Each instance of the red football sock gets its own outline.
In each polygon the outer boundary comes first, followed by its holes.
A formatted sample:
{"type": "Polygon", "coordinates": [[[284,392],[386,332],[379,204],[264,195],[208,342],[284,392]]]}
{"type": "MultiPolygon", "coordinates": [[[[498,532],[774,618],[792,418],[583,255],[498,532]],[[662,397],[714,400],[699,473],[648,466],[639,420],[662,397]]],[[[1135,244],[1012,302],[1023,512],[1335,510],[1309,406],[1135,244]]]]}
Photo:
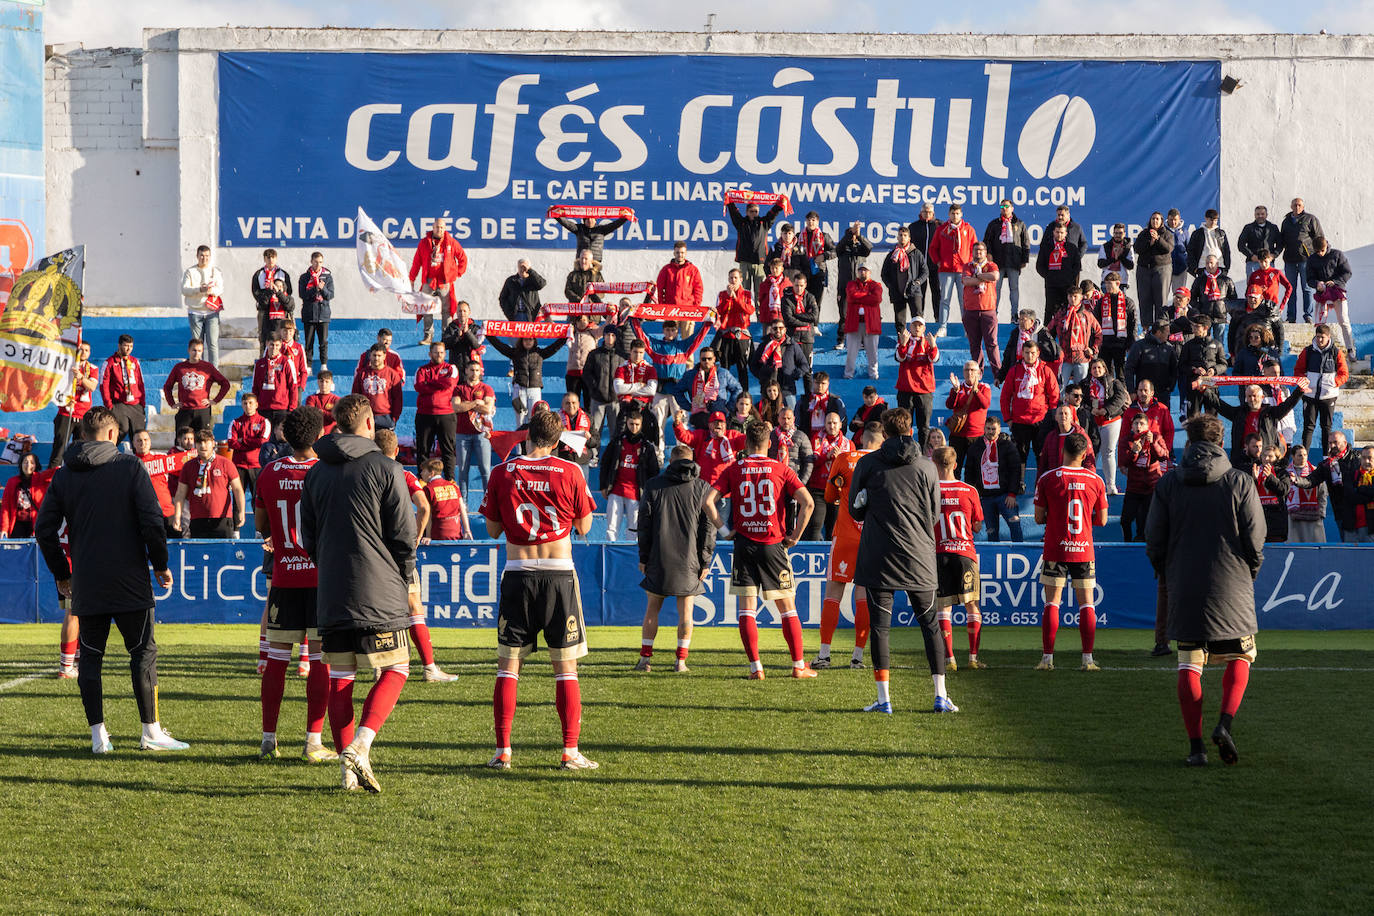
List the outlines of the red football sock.
{"type": "Polygon", "coordinates": [[[803,633],[799,618],[795,611],[784,615],[781,622],[784,638],[790,651],[794,667],[804,664],[804,656],[803,633]]]}
{"type": "Polygon", "coordinates": [[[689,653],[689,640],[680,640],[677,647],[676,656],[679,661],[686,661],[689,653]]]}
{"type": "MultiPolygon", "coordinates": [[[[312,734],[322,732],[329,699],[329,666],[323,662],[317,651],[310,658],[311,666],[306,685],[307,713],[307,733],[312,734]]],[[[337,750],[343,750],[340,746],[337,750]]]]}
{"type": "Polygon", "coordinates": [[[580,733],[581,715],[580,687],[576,673],[556,674],[556,706],[562,726],[564,748],[577,748],[580,733]]]}
{"type": "Polygon", "coordinates": [[[870,627],[870,621],[868,604],[866,598],[860,598],[855,600],[855,646],[861,649],[865,648],[869,637],[870,627]]]}
{"type": "Polygon", "coordinates": [[[759,642],[757,625],[754,616],[741,614],[738,621],[738,626],[746,656],[750,662],[759,662],[759,642]]]}
{"type": "Polygon", "coordinates": [[[74,663],[79,647],[79,640],[72,640],[74,641],[60,643],[60,653],[63,664],[70,664],[74,663]]]}
{"type": "Polygon", "coordinates": [[[428,626],[424,623],[423,618],[412,616],[410,620],[409,634],[417,648],[423,665],[428,666],[434,664],[434,655],[428,626]]]}
{"type": "Polygon", "coordinates": [[[642,639],[640,656],[644,658],[651,658],[653,654],[653,640],[642,639]]]}
{"type": "Polygon", "coordinates": [[[1223,676],[1223,691],[1221,711],[1225,715],[1234,716],[1238,710],[1248,683],[1248,677],[1250,670],[1250,663],[1243,659],[1233,659],[1228,663],[1223,676]]]}
{"type": "Polygon", "coordinates": [[[328,704],[329,720],[335,747],[340,751],[350,743],[354,736],[354,713],[353,700],[354,676],[351,672],[347,677],[331,676],[328,704]]]}
{"type": "Polygon", "coordinates": [[[838,625],[840,614],[840,603],[838,599],[825,598],[823,602],[820,629],[820,641],[828,645],[833,641],[833,637],[838,625]]]}
{"type": "Polygon", "coordinates": [[[968,615],[966,628],[970,655],[978,655],[979,649],[981,631],[981,616],[979,611],[972,611],[968,615]]]}
{"type": "Polygon", "coordinates": [[[493,702],[496,742],[497,748],[506,748],[511,746],[511,733],[517,698],[518,674],[499,670],[495,684],[493,702]]]}
{"type": "Polygon", "coordinates": [[[1059,605],[1046,605],[1042,617],[1041,625],[1042,631],[1042,650],[1045,655],[1053,654],[1055,641],[1059,624],[1059,605]]]}
{"type": "Polygon", "coordinates": [[[1079,626],[1082,649],[1082,653],[1091,653],[1094,648],[1096,624],[1094,607],[1090,605],[1080,607],[1079,626]]]}
{"type": "Polygon", "coordinates": [[[946,611],[940,612],[940,616],[938,621],[945,647],[945,658],[954,658],[952,623],[950,611],[946,611]]]}
{"type": "Polygon", "coordinates": [[[260,688],[262,715],[262,731],[267,732],[276,732],[278,720],[285,687],[285,678],[288,660],[283,658],[269,657],[266,669],[261,679],[260,688]]]}
{"type": "Polygon", "coordinates": [[[1177,691],[1185,728],[1190,739],[1200,740],[1202,735],[1202,718],[1203,696],[1200,671],[1190,668],[1179,668],[1178,673],[1177,691]]]}
{"type": "Polygon", "coordinates": [[[382,726],[394,708],[408,677],[406,666],[392,666],[382,670],[380,677],[369,692],[363,705],[361,727],[368,728],[375,733],[380,732],[382,726]]]}

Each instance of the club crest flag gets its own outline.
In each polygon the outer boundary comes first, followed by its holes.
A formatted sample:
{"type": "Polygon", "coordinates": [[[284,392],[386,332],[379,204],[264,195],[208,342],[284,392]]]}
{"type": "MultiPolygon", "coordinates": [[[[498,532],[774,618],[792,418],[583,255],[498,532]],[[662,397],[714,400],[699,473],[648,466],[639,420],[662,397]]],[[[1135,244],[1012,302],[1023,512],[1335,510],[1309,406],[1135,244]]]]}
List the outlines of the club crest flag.
{"type": "Polygon", "coordinates": [[[80,333],[84,263],[84,246],[75,246],[44,258],[15,281],[0,321],[0,410],[11,412],[40,410],[55,402],[62,404],[70,391],[80,333]]]}
{"type": "Polygon", "coordinates": [[[434,314],[439,308],[440,300],[434,296],[414,291],[408,277],[408,271],[404,261],[386,236],[359,206],[356,219],[356,247],[359,271],[364,282],[371,291],[390,293],[397,297],[405,314],[412,315],[434,314]]]}

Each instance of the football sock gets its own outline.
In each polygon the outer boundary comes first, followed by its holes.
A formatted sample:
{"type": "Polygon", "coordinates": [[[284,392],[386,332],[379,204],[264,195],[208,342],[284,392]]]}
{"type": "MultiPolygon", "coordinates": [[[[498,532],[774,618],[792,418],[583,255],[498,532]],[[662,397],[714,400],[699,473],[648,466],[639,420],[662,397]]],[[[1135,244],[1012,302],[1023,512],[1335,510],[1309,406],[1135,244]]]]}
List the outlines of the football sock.
{"type": "Polygon", "coordinates": [[[308,731],[306,735],[306,746],[311,747],[322,746],[322,731],[308,731]]]}
{"type": "Polygon", "coordinates": [[[512,743],[510,739],[517,698],[518,674],[506,671],[499,671],[495,683],[493,703],[496,743],[499,748],[508,749],[512,743]]]}
{"type": "Polygon", "coordinates": [[[686,661],[688,657],[690,643],[690,639],[681,639],[677,641],[677,649],[676,656],[678,661],[686,661]]]}
{"type": "Polygon", "coordinates": [[[1053,655],[1056,636],[1059,624],[1059,605],[1046,605],[1042,615],[1041,625],[1042,631],[1042,653],[1048,657],[1053,655]]]}
{"type": "Polygon", "coordinates": [[[365,726],[359,726],[356,732],[354,740],[352,743],[358,745],[364,753],[369,752],[376,735],[374,730],[365,726]]]}
{"type": "Polygon", "coordinates": [[[1080,608],[1079,624],[1082,652],[1085,656],[1091,657],[1094,648],[1096,627],[1095,608],[1090,605],[1085,605],[1080,608]]]}
{"type": "Polygon", "coordinates": [[[308,655],[311,665],[306,684],[307,716],[307,733],[318,736],[322,732],[329,698],[329,666],[323,663],[317,648],[308,655]]]}
{"type": "Polygon", "coordinates": [[[823,658],[828,659],[830,656],[830,644],[823,642],[819,644],[818,653],[817,652],[818,658],[823,658]]]}
{"type": "Polygon", "coordinates": [[[889,671],[886,669],[875,669],[874,674],[875,685],[877,690],[877,699],[879,703],[890,702],[889,691],[889,671]]]}
{"type": "Polygon", "coordinates": [[[870,630],[870,621],[868,604],[866,598],[860,598],[855,600],[855,644],[858,651],[856,658],[862,661],[862,650],[866,647],[870,630]]]}
{"type": "Polygon", "coordinates": [[[759,663],[759,649],[758,630],[754,615],[741,613],[738,622],[738,626],[746,656],[751,663],[759,663]]]}
{"type": "Polygon", "coordinates": [[[69,667],[74,666],[79,642],[74,640],[70,642],[65,642],[60,644],[60,664],[65,667],[69,667]]]}
{"type": "MultiPolygon", "coordinates": [[[[361,721],[361,729],[370,729],[374,735],[380,729],[394,708],[408,677],[408,664],[390,666],[382,670],[380,677],[369,692],[363,706],[361,721]]],[[[365,746],[371,746],[369,740],[365,746]]]]}
{"type": "Polygon", "coordinates": [[[434,655],[428,627],[425,623],[423,617],[417,616],[410,616],[409,633],[418,650],[423,665],[428,666],[434,664],[434,655]]]}
{"type": "Polygon", "coordinates": [[[827,598],[823,600],[820,630],[821,643],[825,648],[824,656],[828,657],[829,653],[828,648],[833,640],[834,633],[837,628],[840,615],[840,603],[838,599],[827,598]]]}
{"type": "Polygon", "coordinates": [[[967,625],[966,625],[970,657],[976,657],[979,652],[979,647],[981,632],[981,613],[977,610],[973,610],[968,613],[967,625]]]}
{"type": "Polygon", "coordinates": [[[790,651],[794,668],[805,667],[804,656],[803,633],[798,614],[794,612],[790,612],[783,615],[781,623],[784,637],[790,651]]]}
{"type": "Polygon", "coordinates": [[[257,670],[261,675],[265,670],[268,654],[268,641],[265,634],[265,630],[260,630],[257,670]]]}
{"type": "Polygon", "coordinates": [[[864,647],[856,645],[853,650],[851,657],[851,663],[859,662],[863,662],[864,647]]]}
{"type": "Polygon", "coordinates": [[[290,650],[269,649],[269,655],[266,668],[260,682],[262,731],[266,733],[275,733],[285,687],[285,679],[289,658],[290,650]]]}
{"type": "Polygon", "coordinates": [[[556,674],[556,707],[562,726],[564,749],[568,754],[576,753],[580,734],[581,710],[580,685],[576,673],[556,674]]]}
{"type": "Polygon", "coordinates": [[[298,673],[304,674],[308,676],[308,671],[311,665],[311,658],[308,639],[300,643],[300,647],[298,661],[298,673]],[[306,670],[304,672],[300,671],[301,667],[306,670]]]}
{"type": "Polygon", "coordinates": [[[653,654],[653,640],[649,639],[642,639],[640,655],[643,658],[651,658],[653,654]]]}
{"type": "Polygon", "coordinates": [[[938,612],[938,620],[940,629],[944,643],[946,659],[954,659],[952,624],[952,614],[949,609],[945,609],[938,612]]]}
{"type": "Polygon", "coordinates": [[[941,674],[934,674],[932,677],[934,689],[935,698],[946,697],[945,675],[941,674]]]}
{"type": "Polygon", "coordinates": [[[266,731],[265,729],[262,733],[262,739],[264,742],[269,741],[276,742],[276,731],[266,731]]]}
{"type": "Polygon", "coordinates": [[[353,696],[355,672],[342,673],[331,671],[329,676],[330,680],[330,689],[328,703],[328,717],[335,748],[341,751],[354,739],[354,715],[353,696]]]}
{"type": "Polygon", "coordinates": [[[1202,692],[1201,673],[1199,668],[1181,666],[1178,670],[1177,689],[1181,712],[1186,731],[1191,741],[1197,742],[1194,751],[1201,750],[1203,690],[1202,692]]]}
{"type": "Polygon", "coordinates": [[[1248,681],[1250,663],[1243,659],[1233,659],[1228,663],[1223,676],[1223,690],[1221,710],[1221,724],[1229,730],[1233,719],[1241,703],[1248,681]]]}

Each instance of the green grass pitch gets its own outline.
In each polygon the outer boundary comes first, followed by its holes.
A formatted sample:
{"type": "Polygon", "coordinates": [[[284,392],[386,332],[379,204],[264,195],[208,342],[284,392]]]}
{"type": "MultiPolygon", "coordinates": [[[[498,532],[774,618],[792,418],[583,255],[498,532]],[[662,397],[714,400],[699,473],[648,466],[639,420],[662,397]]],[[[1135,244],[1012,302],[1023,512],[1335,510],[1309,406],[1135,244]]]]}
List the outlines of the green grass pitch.
{"type": "MultiPolygon", "coordinates": [[[[462,675],[454,685],[424,684],[415,672],[372,754],[384,794],[342,793],[337,768],[300,762],[305,683],[291,672],[279,731],[284,759],[260,763],[255,627],[165,626],[159,629],[162,719],[192,750],[158,756],[137,752],[137,723],[122,646],[106,657],[107,716],[116,753],[93,758],[75,683],[54,679],[57,626],[12,626],[0,661],[0,912],[460,912],[493,913],[1108,912],[1369,913],[1372,892],[1374,739],[1367,721],[1374,692],[1374,633],[1265,633],[1235,732],[1242,759],[1237,767],[1183,768],[1187,745],[1175,702],[1175,660],[1147,658],[1148,632],[1100,631],[1097,675],[1077,672],[1077,634],[1060,633],[1059,671],[1038,673],[1038,631],[989,627],[982,638],[989,670],[951,673],[948,690],[963,712],[936,717],[916,632],[897,632],[892,685],[896,716],[861,715],[873,692],[871,672],[831,669],[812,682],[787,679],[785,646],[778,630],[763,631],[768,680],[747,682],[734,630],[698,630],[687,674],[672,674],[672,632],[664,627],[653,673],[634,674],[638,631],[594,628],[582,670],[584,751],[602,764],[596,772],[561,772],[552,675],[542,653],[526,665],[515,722],[513,771],[490,772],[494,632],[434,630],[440,663],[462,675]]],[[[1220,668],[1204,674],[1208,732],[1220,701],[1220,668]]],[[[852,631],[842,630],[834,654],[843,663],[852,631]]]]}

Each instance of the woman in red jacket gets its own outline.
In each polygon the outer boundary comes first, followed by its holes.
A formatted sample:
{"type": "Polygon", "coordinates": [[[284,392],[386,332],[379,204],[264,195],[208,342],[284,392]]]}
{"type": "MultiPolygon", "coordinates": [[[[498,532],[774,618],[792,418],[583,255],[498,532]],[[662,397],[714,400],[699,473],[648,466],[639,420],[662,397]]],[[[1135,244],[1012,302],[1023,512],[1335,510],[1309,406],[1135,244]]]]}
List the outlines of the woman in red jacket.
{"type": "Polygon", "coordinates": [[[749,373],[748,366],[753,347],[749,329],[755,306],[752,295],[742,284],[742,272],[737,268],[729,271],[727,288],[718,294],[715,325],[717,333],[712,345],[718,359],[719,367],[728,371],[733,367],[738,375],[742,390],[749,391],[749,373]]]}
{"type": "Polygon", "coordinates": [[[856,279],[850,282],[846,288],[846,316],[845,321],[846,343],[846,363],[844,378],[853,379],[859,347],[862,342],[868,366],[868,378],[878,379],[878,344],[882,321],[881,306],[883,299],[883,285],[870,278],[870,269],[866,263],[860,262],[856,268],[856,279]]]}
{"type": "Polygon", "coordinates": [[[950,428],[949,441],[957,456],[955,479],[962,479],[962,466],[971,441],[982,437],[988,410],[991,403],[991,387],[981,382],[982,368],[977,360],[968,360],[964,365],[964,378],[962,383],[954,374],[950,376],[952,387],[945,404],[952,412],[946,423],[950,428]],[[964,420],[961,427],[955,430],[956,418],[962,416],[964,420]]]}
{"type": "Polygon", "coordinates": [[[6,483],[0,503],[0,535],[10,538],[29,538],[34,536],[34,522],[50,481],[55,471],[39,471],[39,464],[36,454],[30,452],[23,455],[19,464],[19,473],[6,483]]]}

